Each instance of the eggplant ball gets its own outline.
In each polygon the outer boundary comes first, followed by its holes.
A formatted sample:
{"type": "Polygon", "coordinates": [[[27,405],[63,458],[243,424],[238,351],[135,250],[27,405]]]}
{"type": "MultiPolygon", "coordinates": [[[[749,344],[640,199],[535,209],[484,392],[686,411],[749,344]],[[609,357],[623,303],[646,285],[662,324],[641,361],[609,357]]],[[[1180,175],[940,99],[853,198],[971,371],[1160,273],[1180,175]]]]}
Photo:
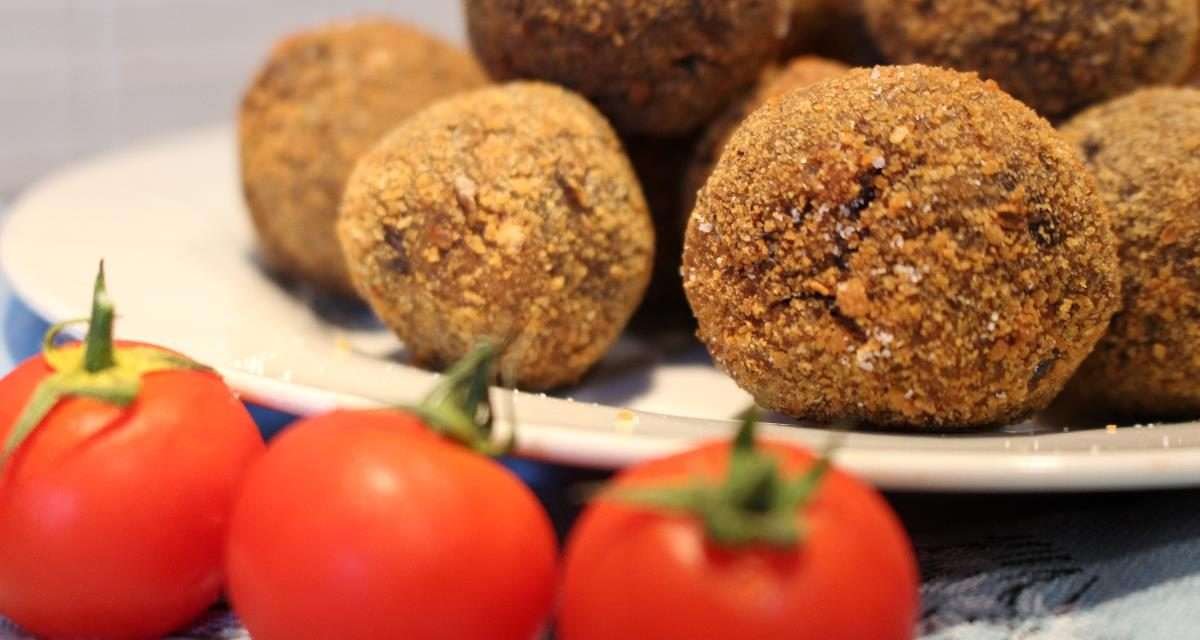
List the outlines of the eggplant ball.
{"type": "Polygon", "coordinates": [[[1147,89],[1081,113],[1061,130],[1077,147],[1098,179],[1100,194],[1111,209],[1118,239],[1123,281],[1123,306],[1106,334],[1071,384],[1071,395],[1129,416],[1152,418],[1200,418],[1200,90],[1180,88],[1147,89]]]}
{"type": "Polygon", "coordinates": [[[776,57],[788,24],[787,3],[782,0],[491,0],[464,0],[470,37],[477,55],[495,77],[506,79],[538,79],[566,86],[588,97],[623,133],[662,136],[682,135],[702,125],[756,78],[763,67],[776,57]]]}
{"type": "Polygon", "coordinates": [[[1094,184],[1072,147],[1033,111],[975,75],[921,66],[857,69],[771,101],[751,115],[735,133],[700,195],[687,232],[684,261],[684,286],[699,323],[699,335],[719,365],[766,408],[814,421],[858,421],[879,426],[918,429],[959,429],[1008,423],[1043,408],[1055,397],[1103,333],[1120,300],[1116,240],[1094,184]]]}
{"type": "Polygon", "coordinates": [[[835,61],[809,56],[795,58],[782,68],[772,68],[765,72],[753,91],[732,105],[719,117],[709,124],[696,146],[683,184],[685,205],[689,211],[694,204],[697,193],[707,179],[732,133],[745,119],[748,115],[771,99],[849,71],[847,66],[835,61]]]}
{"type": "Polygon", "coordinates": [[[653,264],[654,234],[650,214],[630,163],[609,123],[583,98],[557,87],[535,83],[515,83],[447,98],[407,120],[362,158],[348,184],[337,228],[355,285],[386,325],[393,329],[420,364],[439,368],[462,358],[482,339],[507,345],[499,369],[526,389],[547,389],[575,382],[604,354],[623,329],[645,292],[653,264]]]}
{"type": "Polygon", "coordinates": [[[999,83],[1004,89],[1051,119],[1065,117],[1084,107],[1149,85],[1173,83],[1183,79],[1191,62],[1198,34],[1196,0],[989,0],[866,0],[867,20],[885,54],[894,62],[917,62],[974,71],[999,83]]]}
{"type": "Polygon", "coordinates": [[[239,127],[241,171],[244,192],[264,260],[273,269],[332,292],[349,296],[355,295],[334,231],[343,188],[359,156],[402,120],[437,99],[487,84],[485,73],[467,53],[407,25],[376,19],[330,25],[290,36],[277,44],[245,95],[241,107],[239,127]]]}

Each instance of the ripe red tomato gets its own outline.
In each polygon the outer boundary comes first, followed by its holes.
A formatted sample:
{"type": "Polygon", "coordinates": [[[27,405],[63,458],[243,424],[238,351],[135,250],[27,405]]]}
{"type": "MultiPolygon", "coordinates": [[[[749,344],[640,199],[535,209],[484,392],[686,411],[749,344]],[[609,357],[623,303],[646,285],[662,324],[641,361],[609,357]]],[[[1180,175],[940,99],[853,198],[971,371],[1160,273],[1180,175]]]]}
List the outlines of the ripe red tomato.
{"type": "MultiPolygon", "coordinates": [[[[805,505],[782,514],[795,519],[801,538],[792,548],[762,543],[733,546],[714,543],[702,518],[606,499],[597,500],[582,516],[568,541],[558,627],[561,640],[626,640],[640,638],[659,640],[893,640],[912,638],[918,599],[915,561],[908,538],[888,506],[872,488],[844,473],[830,469],[805,505]]],[[[720,484],[730,465],[731,445],[722,443],[639,466],[620,475],[614,486],[617,490],[653,486],[677,486],[701,479],[720,484]]],[[[779,444],[760,444],[759,450],[775,458],[784,476],[794,477],[813,467],[814,457],[805,451],[779,444]]]]}
{"type": "MultiPolygon", "coordinates": [[[[146,374],[137,400],[124,408],[89,398],[74,397],[62,400],[0,469],[0,612],[42,637],[103,639],[156,638],[187,624],[217,600],[222,586],[224,537],[237,485],[252,460],[265,448],[250,415],[217,376],[199,371],[173,370],[146,374]]],[[[54,372],[42,356],[35,356],[0,381],[0,443],[6,437],[37,386],[54,372]]]]}
{"type": "Polygon", "coordinates": [[[550,522],[534,495],[513,474],[495,462],[433,435],[412,415],[397,411],[335,413],[298,423],[279,437],[251,471],[235,509],[228,554],[229,593],[233,605],[255,640],[330,639],[531,640],[549,614],[556,577],[556,544],[550,522]]]}

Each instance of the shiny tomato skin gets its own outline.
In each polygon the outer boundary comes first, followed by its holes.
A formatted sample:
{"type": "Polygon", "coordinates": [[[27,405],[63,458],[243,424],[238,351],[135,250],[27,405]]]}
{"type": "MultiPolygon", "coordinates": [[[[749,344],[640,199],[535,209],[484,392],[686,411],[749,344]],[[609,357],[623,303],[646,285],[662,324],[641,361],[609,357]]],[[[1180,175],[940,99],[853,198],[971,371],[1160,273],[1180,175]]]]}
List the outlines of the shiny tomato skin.
{"type": "MultiPolygon", "coordinates": [[[[147,375],[136,403],[123,409],[89,399],[64,399],[0,470],[0,612],[40,637],[59,639],[84,638],[91,640],[157,638],[194,620],[219,598],[223,579],[223,544],[236,489],[252,461],[266,449],[251,416],[216,375],[194,371],[166,371],[147,375]]],[[[38,383],[52,373],[41,356],[32,357],[0,381],[0,439],[5,437],[38,383]]]]}
{"type": "MultiPolygon", "coordinates": [[[[802,545],[790,552],[765,548],[723,549],[706,542],[703,528],[695,519],[640,509],[606,500],[593,503],[576,525],[567,546],[558,627],[559,640],[904,640],[912,638],[918,601],[918,575],[909,539],[885,501],[869,486],[841,471],[831,470],[805,513],[808,534],[802,545]]],[[[720,481],[728,465],[729,445],[717,444],[639,466],[619,475],[615,486],[676,485],[696,476],[720,481]]],[[[759,446],[774,453],[791,475],[810,466],[814,457],[796,448],[766,443],[759,446]]]]}
{"type": "Polygon", "coordinates": [[[302,421],[278,437],[249,475],[235,511],[228,556],[229,592],[232,604],[255,640],[380,640],[530,640],[545,621],[551,607],[556,578],[556,541],[548,518],[535,497],[511,472],[490,460],[429,434],[414,417],[398,412],[342,413],[302,421]]]}

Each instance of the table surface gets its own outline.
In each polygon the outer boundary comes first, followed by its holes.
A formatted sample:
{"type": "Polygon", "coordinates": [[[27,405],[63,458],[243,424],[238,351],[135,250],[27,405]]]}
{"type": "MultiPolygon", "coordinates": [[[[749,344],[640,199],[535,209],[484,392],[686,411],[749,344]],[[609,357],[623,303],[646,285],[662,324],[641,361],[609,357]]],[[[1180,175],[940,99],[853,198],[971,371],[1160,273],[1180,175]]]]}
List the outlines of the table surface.
{"type": "MultiPolygon", "coordinates": [[[[911,534],[923,572],[920,632],[922,638],[977,640],[1020,638],[1037,640],[1086,639],[1090,640],[1185,639],[1198,637],[1200,591],[1200,490],[1148,493],[1065,495],[939,495],[895,494],[887,496],[911,534]]],[[[512,465],[542,498],[563,535],[579,509],[572,486],[599,479],[596,473],[514,460],[512,465]]],[[[35,353],[47,324],[14,298],[8,284],[0,276],[0,372],[8,371],[16,362],[35,353]]],[[[227,612],[217,610],[208,624],[181,638],[231,638],[240,636],[227,612]]],[[[266,433],[273,433],[291,421],[287,415],[256,409],[255,414],[266,433]]],[[[0,640],[19,637],[0,620],[0,640]]]]}

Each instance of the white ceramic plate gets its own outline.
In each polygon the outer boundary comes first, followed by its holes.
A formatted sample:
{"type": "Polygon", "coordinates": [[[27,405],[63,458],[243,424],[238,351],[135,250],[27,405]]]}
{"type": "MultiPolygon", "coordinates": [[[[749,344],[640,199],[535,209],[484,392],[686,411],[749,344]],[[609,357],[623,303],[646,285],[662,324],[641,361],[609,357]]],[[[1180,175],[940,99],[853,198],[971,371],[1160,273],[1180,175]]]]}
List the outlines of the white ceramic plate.
{"type": "MultiPolygon", "coordinates": [[[[266,405],[303,414],[339,407],[356,407],[416,401],[431,385],[435,376],[403,364],[401,344],[362,313],[337,307],[285,287],[265,276],[255,261],[251,232],[239,192],[232,130],[221,127],[193,132],[70,167],[30,189],[12,208],[0,238],[0,261],[15,290],[36,311],[52,321],[82,315],[88,307],[91,279],[100,257],[107,260],[110,288],[118,304],[120,335],[172,346],[218,368],[245,397],[266,405]]],[[[956,491],[1023,491],[1124,489],[1200,485],[1200,423],[1069,431],[1033,421],[994,433],[965,435],[852,434],[839,454],[840,463],[888,489],[956,491]]],[[[515,404],[522,426],[520,452],[531,457],[594,467],[614,467],[679,450],[699,441],[727,435],[735,424],[729,418],[750,404],[749,397],[712,366],[698,347],[668,356],[656,345],[625,339],[586,384],[556,397],[518,393],[515,404]]],[[[771,425],[771,435],[818,447],[827,440],[827,432],[791,425],[771,425]]]]}

